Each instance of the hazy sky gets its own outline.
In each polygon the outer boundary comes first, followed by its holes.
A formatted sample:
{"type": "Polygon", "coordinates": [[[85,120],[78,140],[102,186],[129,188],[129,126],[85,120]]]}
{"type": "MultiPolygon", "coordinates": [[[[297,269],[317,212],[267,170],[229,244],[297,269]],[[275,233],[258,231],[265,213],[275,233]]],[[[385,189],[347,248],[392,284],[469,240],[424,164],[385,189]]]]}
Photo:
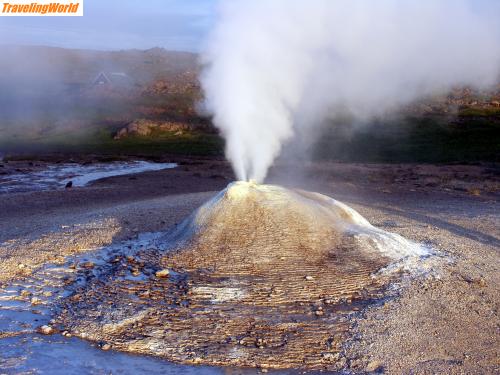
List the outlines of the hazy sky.
{"type": "Polygon", "coordinates": [[[214,19],[216,0],[149,0],[145,1],[133,0],[84,0],[84,17],[0,17],[0,44],[35,44],[75,48],[96,49],[122,49],[135,48],[144,49],[159,46],[174,50],[198,51],[214,19]]]}
{"type": "MultiPolygon", "coordinates": [[[[199,51],[204,39],[216,19],[216,0],[84,0],[84,17],[0,17],[0,44],[32,44],[91,49],[123,49],[134,48],[145,49],[158,46],[174,50],[199,51]]],[[[485,4],[490,12],[492,4],[500,5],[500,0],[470,0],[469,4],[478,11],[484,10],[485,4]]],[[[496,9],[500,15],[500,8],[496,9]]]]}

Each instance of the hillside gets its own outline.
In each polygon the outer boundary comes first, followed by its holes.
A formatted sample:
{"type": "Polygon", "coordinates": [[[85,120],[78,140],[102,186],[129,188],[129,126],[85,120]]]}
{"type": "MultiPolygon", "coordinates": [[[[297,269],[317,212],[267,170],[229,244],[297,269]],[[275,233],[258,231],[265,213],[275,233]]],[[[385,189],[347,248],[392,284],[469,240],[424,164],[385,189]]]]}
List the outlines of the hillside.
{"type": "Polygon", "coordinates": [[[192,53],[169,51],[159,48],[146,50],[106,51],[73,50],[49,47],[21,47],[5,46],[0,48],[2,55],[0,67],[0,150],[4,153],[36,153],[48,151],[69,152],[90,152],[159,153],[164,146],[172,152],[221,153],[220,140],[212,136],[200,135],[197,129],[208,129],[209,121],[197,114],[196,106],[201,97],[197,78],[199,68],[196,55],[192,53]],[[186,123],[191,131],[176,137],[165,131],[157,140],[121,141],[112,141],[117,132],[131,123],[139,119],[186,123]],[[200,137],[210,145],[198,152],[195,147],[189,152],[190,145],[196,145],[200,137]]]}
{"type": "MultiPolygon", "coordinates": [[[[92,153],[129,155],[148,155],[177,154],[222,156],[224,144],[208,117],[202,115],[196,110],[203,97],[198,78],[200,67],[197,54],[155,48],[147,50],[97,51],[34,46],[0,46],[0,154],[37,154],[49,152],[68,153],[92,153]]],[[[499,160],[500,118],[500,85],[484,92],[465,87],[457,87],[449,93],[442,93],[422,99],[388,115],[360,125],[348,114],[331,120],[321,131],[320,141],[311,143],[304,152],[314,158],[353,161],[418,161],[433,162],[499,160]]],[[[312,136],[299,134],[301,140],[312,136]]]]}
{"type": "Polygon", "coordinates": [[[165,78],[173,78],[190,73],[196,73],[198,68],[197,57],[194,53],[170,51],[160,48],[155,48],[144,50],[101,51],[85,50],[77,50],[53,47],[35,46],[0,46],[2,57],[0,61],[0,78],[3,82],[10,79],[15,80],[22,79],[26,82],[40,81],[47,82],[51,81],[66,84],[76,84],[84,86],[91,83],[99,72],[123,72],[132,77],[134,81],[140,84],[144,84],[156,79],[165,78]]]}

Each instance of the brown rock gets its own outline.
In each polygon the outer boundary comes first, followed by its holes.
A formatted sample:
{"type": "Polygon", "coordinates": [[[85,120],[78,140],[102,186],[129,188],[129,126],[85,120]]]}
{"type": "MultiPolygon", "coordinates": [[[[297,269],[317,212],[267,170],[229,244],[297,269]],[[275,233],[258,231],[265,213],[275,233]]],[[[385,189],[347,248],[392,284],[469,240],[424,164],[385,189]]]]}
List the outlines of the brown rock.
{"type": "Polygon", "coordinates": [[[42,303],[41,299],[37,297],[33,297],[32,299],[31,297],[30,303],[33,305],[38,305],[42,303]]]}
{"type": "Polygon", "coordinates": [[[368,363],[368,364],[366,367],[366,371],[369,372],[377,372],[381,370],[382,368],[382,363],[376,360],[368,363]]]}
{"type": "Polygon", "coordinates": [[[46,335],[50,335],[54,333],[55,333],[55,329],[52,327],[48,325],[44,325],[40,327],[39,327],[37,331],[42,334],[46,335]]]}
{"type": "Polygon", "coordinates": [[[157,271],[155,274],[156,277],[161,278],[167,278],[169,274],[169,270],[167,269],[162,269],[164,270],[157,271]]]}

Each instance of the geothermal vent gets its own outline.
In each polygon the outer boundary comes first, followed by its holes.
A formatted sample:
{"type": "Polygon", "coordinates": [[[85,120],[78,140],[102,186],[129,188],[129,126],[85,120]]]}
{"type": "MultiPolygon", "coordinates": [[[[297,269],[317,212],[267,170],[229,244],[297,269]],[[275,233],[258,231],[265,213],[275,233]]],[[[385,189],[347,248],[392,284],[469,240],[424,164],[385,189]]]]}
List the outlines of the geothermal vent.
{"type": "Polygon", "coordinates": [[[188,246],[193,250],[190,254],[199,268],[201,260],[220,262],[226,260],[232,263],[230,268],[263,265],[286,257],[303,260],[312,258],[320,259],[338,252],[348,244],[356,247],[360,255],[400,259],[407,256],[423,254],[423,248],[399,236],[375,228],[357,212],[346,205],[322,194],[298,190],[290,190],[276,185],[262,185],[249,182],[236,182],[231,184],[211,200],[202,206],[171,235],[171,239],[182,247],[188,246]]]}
{"type": "Polygon", "coordinates": [[[115,349],[162,356],[179,362],[278,368],[335,368],[341,343],[349,326],[347,316],[381,295],[392,276],[377,271],[395,261],[406,257],[424,255],[424,248],[399,236],[377,229],[355,211],[339,202],[320,194],[269,185],[237,182],[230,185],[169,233],[153,248],[110,262],[106,273],[93,279],[67,299],[59,320],[64,328],[95,341],[110,343],[115,349]],[[159,269],[169,269],[169,277],[157,277],[159,269]]]}

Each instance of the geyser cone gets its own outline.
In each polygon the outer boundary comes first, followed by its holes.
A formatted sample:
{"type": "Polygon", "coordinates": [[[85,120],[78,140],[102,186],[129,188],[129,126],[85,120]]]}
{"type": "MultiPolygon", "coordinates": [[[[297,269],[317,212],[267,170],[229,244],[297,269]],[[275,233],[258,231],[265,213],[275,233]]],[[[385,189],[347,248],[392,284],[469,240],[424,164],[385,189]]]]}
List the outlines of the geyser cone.
{"type": "Polygon", "coordinates": [[[356,212],[343,204],[323,195],[275,186],[238,182],[232,184],[200,208],[162,240],[171,251],[144,251],[133,261],[142,265],[144,274],[164,267],[170,270],[169,278],[155,278],[131,279],[123,276],[131,266],[117,264],[106,277],[91,281],[77,298],[71,296],[60,319],[64,326],[93,340],[109,342],[117,349],[157,355],[183,362],[247,366],[265,366],[279,368],[303,367],[314,368],[335,367],[335,354],[348,327],[345,315],[380,295],[391,276],[374,276],[375,272],[397,259],[422,252],[420,247],[400,237],[374,228],[356,212]]]}
{"type": "Polygon", "coordinates": [[[367,256],[384,257],[398,259],[411,255],[421,255],[425,252],[422,247],[399,236],[375,228],[357,212],[344,204],[321,194],[299,190],[292,190],[273,185],[261,185],[250,182],[236,182],[231,184],[211,200],[201,207],[172,233],[170,240],[177,241],[179,246],[190,252],[183,257],[192,259],[194,268],[213,266],[220,269],[224,261],[238,261],[230,265],[232,269],[244,268],[250,266],[257,267],[284,257],[296,259],[319,260],[326,255],[340,251],[348,244],[358,247],[359,253],[367,256]],[[209,259],[218,259],[212,265],[209,259]]]}

